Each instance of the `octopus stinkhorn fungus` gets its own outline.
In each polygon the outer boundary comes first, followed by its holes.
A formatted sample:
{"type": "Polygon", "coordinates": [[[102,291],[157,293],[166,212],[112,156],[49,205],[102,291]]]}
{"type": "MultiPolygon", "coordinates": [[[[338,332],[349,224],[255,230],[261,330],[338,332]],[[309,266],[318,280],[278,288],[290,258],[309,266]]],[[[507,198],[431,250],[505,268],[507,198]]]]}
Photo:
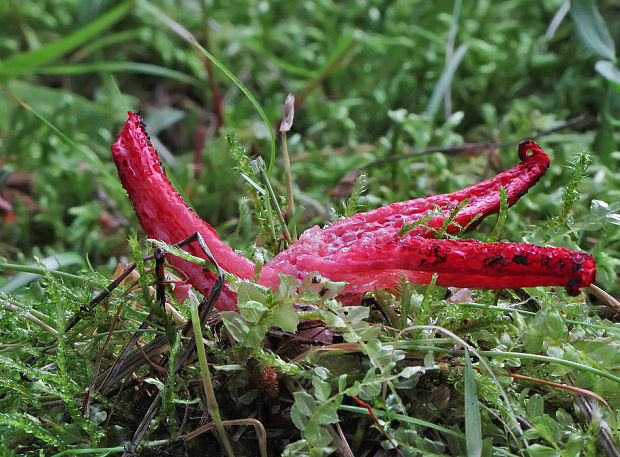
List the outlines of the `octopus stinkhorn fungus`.
{"type": "MultiPolygon", "coordinates": [[[[467,200],[445,231],[450,234],[457,233],[461,227],[476,225],[483,217],[499,211],[501,202],[500,188],[505,187],[508,205],[513,205],[547,171],[549,158],[534,141],[524,141],[519,146],[520,163],[491,179],[453,193],[399,202],[347,218],[322,229],[316,226],[305,231],[297,241],[261,268],[258,283],[273,289],[280,283],[279,272],[302,279],[307,273],[316,272],[331,280],[348,282],[344,293],[358,294],[367,291],[384,289],[397,285],[403,276],[416,283],[428,283],[437,272],[437,285],[491,289],[536,286],[565,286],[568,294],[577,295],[580,288],[589,286],[594,280],[596,272],[594,260],[591,255],[562,248],[503,242],[485,243],[469,239],[435,239],[435,228],[441,228],[451,209],[467,200]],[[404,225],[421,219],[438,208],[445,212],[405,232],[400,232],[404,225]]],[[[149,237],[173,244],[197,232],[201,234],[215,259],[223,269],[245,279],[254,279],[255,266],[251,261],[235,252],[221,241],[216,231],[193,212],[173,188],[147,134],[140,115],[129,112],[129,117],[112,150],[122,184],[128,193],[142,226],[149,237]]],[[[215,282],[215,275],[199,266],[170,255],[168,260],[187,275],[190,283],[205,295],[215,282]]],[[[236,295],[225,286],[216,306],[221,310],[236,310],[236,295]]],[[[205,257],[195,242],[184,248],[195,256],[205,257]]]]}

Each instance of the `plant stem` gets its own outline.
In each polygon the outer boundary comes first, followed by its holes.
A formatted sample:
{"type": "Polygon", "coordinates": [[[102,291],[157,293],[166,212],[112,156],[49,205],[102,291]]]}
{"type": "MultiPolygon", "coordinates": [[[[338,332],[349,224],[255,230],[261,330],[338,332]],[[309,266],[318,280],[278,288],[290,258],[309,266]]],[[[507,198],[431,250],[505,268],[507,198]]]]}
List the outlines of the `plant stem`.
{"type": "Polygon", "coordinates": [[[30,273],[37,275],[45,275],[46,273],[66,279],[76,280],[77,281],[83,283],[100,284],[100,282],[87,277],[72,274],[60,271],[47,269],[39,267],[30,266],[15,264],[2,263],[0,266],[0,271],[12,271],[30,273]]]}
{"type": "Polygon", "coordinates": [[[198,356],[203,383],[207,404],[207,408],[215,424],[216,429],[219,435],[224,448],[228,457],[235,457],[235,455],[227,435],[219,413],[219,408],[211,380],[206,354],[202,340],[202,331],[200,323],[200,319],[197,305],[193,302],[190,309],[194,336],[196,343],[196,351],[198,356]]]}
{"type": "Polygon", "coordinates": [[[278,202],[275,194],[271,185],[267,174],[264,167],[264,163],[260,157],[256,162],[257,168],[260,174],[264,181],[269,194],[270,198],[274,205],[278,218],[287,241],[287,245],[289,245],[291,241],[291,236],[285,221],[284,220],[281,209],[278,202]]]}
{"type": "MultiPolygon", "coordinates": [[[[289,221],[293,220],[295,212],[294,197],[293,193],[292,180],[292,176],[287,144],[287,136],[286,132],[281,132],[283,156],[284,160],[284,169],[287,192],[288,211],[287,212],[289,221]]],[[[296,226],[293,224],[292,231],[292,237],[291,242],[294,242],[297,238],[296,226]]]]}

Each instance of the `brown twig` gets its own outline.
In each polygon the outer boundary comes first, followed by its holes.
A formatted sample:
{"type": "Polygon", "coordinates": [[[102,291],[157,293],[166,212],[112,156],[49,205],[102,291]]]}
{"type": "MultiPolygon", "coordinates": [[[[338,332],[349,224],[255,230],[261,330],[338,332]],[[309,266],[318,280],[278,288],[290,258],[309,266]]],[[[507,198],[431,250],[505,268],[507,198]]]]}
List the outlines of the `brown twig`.
{"type": "MultiPolygon", "coordinates": [[[[256,419],[252,418],[241,419],[222,421],[222,424],[227,427],[229,426],[244,425],[251,425],[255,428],[259,445],[260,457],[266,457],[268,456],[267,452],[266,439],[267,438],[266,431],[262,423],[256,419]]],[[[191,440],[215,427],[215,423],[213,421],[202,426],[190,433],[183,436],[183,438],[187,441],[191,440]]]]}
{"type": "Polygon", "coordinates": [[[387,438],[399,455],[403,456],[402,452],[398,446],[386,432],[378,420],[371,406],[356,396],[351,397],[362,406],[367,409],[368,412],[372,419],[380,430],[383,435],[387,438]]]}
{"type": "MultiPolygon", "coordinates": [[[[406,152],[405,153],[371,161],[352,170],[360,170],[381,164],[429,154],[437,152],[447,155],[458,155],[463,153],[483,151],[496,148],[514,146],[519,142],[510,142],[502,143],[495,141],[493,142],[486,142],[468,143],[460,145],[436,146],[414,151],[412,147],[406,145],[402,147],[406,152]]],[[[550,129],[539,132],[532,136],[532,139],[540,138],[560,130],[571,127],[582,122],[592,123],[596,120],[587,115],[580,115],[550,129]]],[[[347,147],[341,147],[320,152],[321,156],[340,155],[349,153],[353,150],[357,153],[365,153],[374,151],[383,147],[376,144],[362,144],[353,148],[347,147]]],[[[304,160],[311,156],[307,153],[298,153],[292,157],[296,160],[304,160]]]]}
{"type": "Polygon", "coordinates": [[[339,448],[341,453],[346,457],[355,457],[351,448],[347,440],[341,427],[339,422],[336,422],[333,427],[334,428],[338,438],[337,442],[340,444],[339,448]]]}
{"type": "MultiPolygon", "coordinates": [[[[214,76],[214,73],[211,60],[199,53],[199,55],[203,61],[209,80],[210,88],[213,98],[214,109],[218,128],[225,125],[225,119],[223,114],[222,97],[218,86],[214,76]]],[[[200,2],[202,12],[203,36],[204,48],[209,52],[211,52],[209,45],[210,41],[209,39],[208,16],[208,6],[204,0],[200,2]]]]}
{"type": "Polygon", "coordinates": [[[614,311],[615,313],[620,315],[620,302],[615,298],[602,289],[597,286],[593,284],[586,289],[591,293],[599,299],[603,303],[614,311]]]}
{"type": "Polygon", "coordinates": [[[206,127],[202,125],[199,125],[196,130],[195,139],[194,153],[193,174],[193,178],[196,182],[199,178],[200,172],[200,165],[202,161],[202,151],[204,146],[206,135],[206,127]]]}
{"type": "MultiPolygon", "coordinates": [[[[620,452],[617,446],[611,429],[605,420],[600,419],[599,426],[600,427],[599,434],[599,441],[605,452],[608,457],[620,457],[620,452]]],[[[592,421],[593,406],[587,401],[587,399],[581,396],[576,396],[575,400],[580,409],[588,422],[592,421]]]]}
{"type": "MultiPolygon", "coordinates": [[[[470,143],[462,145],[428,147],[418,151],[414,151],[382,158],[371,161],[356,168],[358,170],[415,157],[423,156],[432,153],[439,152],[448,155],[458,155],[463,153],[490,149],[494,149],[514,146],[519,144],[519,140],[501,143],[495,142],[488,142],[470,143]]],[[[533,135],[530,139],[534,140],[550,134],[573,126],[586,121],[590,123],[594,121],[590,116],[583,114],[547,130],[541,131],[533,135]]]]}

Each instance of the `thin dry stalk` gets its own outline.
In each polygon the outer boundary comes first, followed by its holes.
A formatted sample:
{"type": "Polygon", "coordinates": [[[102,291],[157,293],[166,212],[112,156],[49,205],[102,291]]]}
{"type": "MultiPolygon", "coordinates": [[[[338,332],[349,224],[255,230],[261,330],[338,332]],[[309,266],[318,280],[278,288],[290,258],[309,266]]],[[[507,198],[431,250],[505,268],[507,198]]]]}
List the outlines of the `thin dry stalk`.
{"type": "MultiPolygon", "coordinates": [[[[246,425],[244,426],[250,425],[254,426],[256,433],[259,446],[260,457],[268,457],[266,441],[266,431],[262,423],[256,419],[252,418],[245,418],[243,419],[222,421],[222,425],[227,427],[231,426],[246,425]]],[[[216,426],[215,422],[213,421],[205,425],[182,437],[187,441],[197,437],[201,434],[210,430],[216,426]]]]}
{"type": "Polygon", "coordinates": [[[586,289],[591,293],[607,306],[613,310],[616,314],[620,314],[620,302],[612,296],[602,289],[597,286],[593,284],[586,289]]]}

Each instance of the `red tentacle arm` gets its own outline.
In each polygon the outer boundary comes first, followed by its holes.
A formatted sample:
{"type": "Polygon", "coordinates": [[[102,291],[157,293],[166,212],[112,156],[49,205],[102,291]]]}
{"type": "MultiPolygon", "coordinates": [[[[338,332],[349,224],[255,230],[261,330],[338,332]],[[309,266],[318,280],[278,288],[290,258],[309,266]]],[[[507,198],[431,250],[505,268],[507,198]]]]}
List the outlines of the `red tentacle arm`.
{"type": "MultiPolygon", "coordinates": [[[[329,239],[355,236],[360,233],[381,232],[397,234],[405,224],[409,224],[422,218],[438,206],[444,211],[444,217],[448,216],[450,207],[454,208],[466,199],[470,200],[453,220],[459,225],[451,224],[446,231],[450,234],[458,233],[461,227],[466,227],[474,217],[479,216],[478,221],[467,228],[471,229],[487,215],[499,212],[501,202],[500,197],[500,186],[506,189],[508,205],[513,205],[545,174],[550,162],[548,157],[534,141],[524,141],[519,146],[519,155],[521,162],[512,168],[497,175],[493,178],[455,192],[411,200],[398,202],[367,212],[358,214],[323,229],[329,233],[329,239]]],[[[433,238],[435,233],[427,227],[437,228],[442,227],[444,220],[441,216],[410,230],[407,235],[417,235],[433,238]]]]}
{"type": "Polygon", "coordinates": [[[314,227],[304,233],[297,244],[278,256],[262,270],[261,279],[266,285],[272,286],[273,277],[266,268],[303,278],[307,273],[316,272],[335,281],[348,281],[345,292],[354,293],[385,289],[397,285],[403,276],[410,281],[422,284],[429,283],[434,273],[438,273],[436,285],[492,289],[541,286],[565,286],[570,295],[579,294],[579,288],[589,286],[594,279],[596,271],[593,256],[561,248],[551,248],[528,244],[510,243],[485,243],[470,239],[462,240],[429,239],[418,236],[400,237],[385,233],[378,237],[376,232],[363,235],[353,243],[342,244],[328,237],[326,232],[314,227]]]}
{"type": "MultiPolygon", "coordinates": [[[[223,269],[246,279],[253,279],[255,266],[250,260],[236,253],[221,241],[217,233],[212,227],[197,216],[187,205],[171,184],[155,150],[151,144],[140,115],[129,112],[129,118],[117,140],[112,146],[113,155],[122,184],[128,193],[141,224],[144,230],[150,238],[161,240],[169,244],[174,244],[197,232],[201,234],[215,259],[223,269]]],[[[187,275],[191,284],[203,293],[207,295],[215,280],[215,275],[199,266],[173,256],[168,256],[168,260],[187,275]]],[[[217,307],[221,309],[236,309],[236,295],[225,287],[217,307]]],[[[184,248],[192,255],[206,258],[196,242],[184,248]]]]}

